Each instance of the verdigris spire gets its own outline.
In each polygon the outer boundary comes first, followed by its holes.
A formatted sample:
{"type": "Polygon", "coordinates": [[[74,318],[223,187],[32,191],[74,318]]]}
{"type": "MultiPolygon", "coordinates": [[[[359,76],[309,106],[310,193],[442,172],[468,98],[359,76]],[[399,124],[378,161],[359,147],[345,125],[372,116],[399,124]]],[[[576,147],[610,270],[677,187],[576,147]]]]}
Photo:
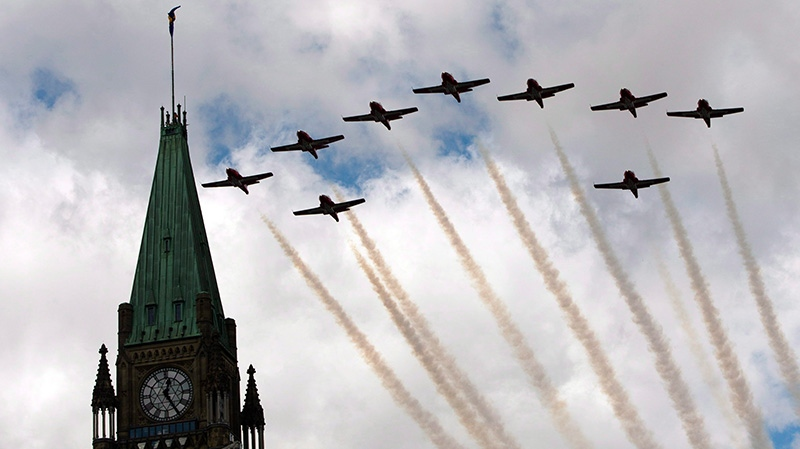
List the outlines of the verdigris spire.
{"type": "Polygon", "coordinates": [[[217,334],[223,347],[230,349],[224,316],[190,160],[185,115],[181,116],[181,105],[177,105],[177,113],[165,117],[162,110],[162,120],[160,144],[130,301],[132,308],[131,331],[124,344],[129,345],[197,336],[201,334],[197,321],[196,300],[198,294],[205,293],[210,297],[212,333],[217,334]]]}

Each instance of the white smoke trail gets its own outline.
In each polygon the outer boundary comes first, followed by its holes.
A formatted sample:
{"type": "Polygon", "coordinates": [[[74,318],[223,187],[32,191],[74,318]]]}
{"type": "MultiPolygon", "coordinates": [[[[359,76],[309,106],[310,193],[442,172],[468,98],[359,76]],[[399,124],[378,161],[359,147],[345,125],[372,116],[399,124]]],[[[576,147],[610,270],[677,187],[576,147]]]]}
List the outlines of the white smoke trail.
{"type": "Polygon", "coordinates": [[[573,299],[559,273],[550,260],[547,252],[542,246],[520,208],[511,190],[507,185],[503,176],[486,149],[479,143],[478,148],[485,161],[490,176],[494,183],[520,237],[544,280],[546,287],[555,297],[559,307],[564,314],[569,327],[583,346],[588,356],[590,364],[600,381],[601,388],[608,398],[616,417],[620,422],[629,440],[640,449],[661,447],[654,438],[652,433],[641,419],[638,411],[631,402],[626,389],[620,384],[615,371],[590,325],[573,299]]]}
{"type": "Polygon", "coordinates": [[[797,356],[790,346],[775,313],[771,299],[767,295],[759,266],[754,256],[737,211],[721,158],[718,149],[714,143],[713,147],[717,171],[724,196],[728,216],[734,231],[740,254],[747,272],[750,288],[755,300],[760,317],[767,334],[769,343],[774,353],[781,372],[795,401],[795,411],[800,417],[800,368],[798,368],[797,356]]]}
{"type": "Polygon", "coordinates": [[[376,274],[355,247],[350,246],[362,270],[366,274],[382,303],[389,313],[393,321],[411,347],[413,353],[425,369],[436,386],[437,390],[448,402],[456,413],[461,422],[480,445],[485,448],[497,447],[492,440],[489,429],[477,420],[476,414],[458,392],[446,379],[446,374],[435,359],[435,355],[426,349],[426,346],[411,324],[402,313],[376,274]]]}
{"type": "MultiPolygon", "coordinates": [[[[718,364],[730,390],[730,399],[736,412],[745,424],[752,446],[759,449],[771,448],[772,446],[764,430],[762,415],[755,405],[750,388],[742,372],[738,358],[733,351],[726,332],[721,322],[718,310],[714,305],[704,276],[696,258],[686,230],[668,189],[659,187],[659,192],[666,209],[666,213],[673,229],[673,233],[686,269],[694,293],[694,297],[700,309],[718,364]]],[[[656,176],[662,176],[654,155],[648,144],[648,156],[656,176]]]]}
{"type": "Polygon", "coordinates": [[[701,338],[698,334],[681,299],[681,296],[666,266],[661,259],[657,257],[658,270],[666,289],[670,302],[687,337],[687,342],[689,349],[699,366],[702,377],[710,389],[713,397],[723,415],[727,424],[732,442],[740,449],[747,449],[742,433],[741,422],[731,409],[731,405],[725,394],[724,388],[714,370],[709,356],[701,345],[701,338]]]}
{"type": "Polygon", "coordinates": [[[499,415],[473,384],[466,373],[459,367],[452,355],[450,355],[434,332],[426,319],[392,272],[373,240],[366,231],[355,214],[349,214],[349,220],[367,253],[390,292],[396,298],[402,312],[422,338],[426,345],[428,350],[434,354],[438,363],[447,371],[450,381],[454,383],[480,414],[484,420],[494,433],[499,441],[509,448],[515,448],[520,446],[507,432],[499,415]]]}
{"type": "Polygon", "coordinates": [[[690,442],[694,448],[710,448],[710,440],[704,421],[698,412],[693,399],[672,354],[669,344],[661,328],[654,319],[643,300],[632,284],[613,251],[594,211],[588,203],[577,176],[561,146],[554,130],[549,128],[550,135],[560,162],[569,182],[573,195],[578,203],[581,212],[588,224],[596,244],[610,273],[633,316],[633,320],[646,338],[649,348],[656,358],[656,368],[664,383],[690,442]]]}
{"type": "Polygon", "coordinates": [[[343,328],[366,362],[374,371],[397,404],[407,412],[423,430],[438,448],[444,448],[463,448],[453,437],[446,433],[436,417],[426,410],[422,406],[408,391],[394,372],[386,363],[376,349],[358,328],[336,299],[329,292],[325,286],[303,261],[297,252],[278,229],[272,221],[262,215],[262,219],[268,226],[273,235],[285,253],[310,287],[320,299],[326,308],[334,317],[338,324],[343,328]]]}
{"type": "Polygon", "coordinates": [[[564,439],[575,448],[590,448],[590,444],[570,415],[564,403],[542,365],[536,358],[532,349],[525,341],[523,334],[514,323],[507,308],[493,290],[481,269],[460,237],[441,206],[436,200],[426,182],[406,152],[400,149],[422,190],[429,206],[458,255],[463,267],[473,281],[473,285],[481,298],[494,317],[502,335],[510,346],[536,389],[543,404],[554,420],[557,429],[564,439]]]}

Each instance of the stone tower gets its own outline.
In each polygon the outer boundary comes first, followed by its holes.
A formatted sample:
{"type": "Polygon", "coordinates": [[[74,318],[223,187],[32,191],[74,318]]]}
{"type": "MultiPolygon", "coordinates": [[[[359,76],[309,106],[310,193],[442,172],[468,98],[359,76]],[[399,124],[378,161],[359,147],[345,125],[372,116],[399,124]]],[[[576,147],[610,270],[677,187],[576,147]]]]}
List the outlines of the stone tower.
{"type": "Polygon", "coordinates": [[[218,289],[189,155],[186,115],[178,104],[177,113],[165,116],[162,107],[160,144],[130,301],[120,304],[118,311],[118,351],[116,361],[116,396],[113,388],[103,345],[92,404],[94,416],[93,449],[186,448],[209,448],[238,447],[241,440],[240,413],[240,376],[237,362],[236,325],[234,319],[225,317],[218,289]]]}

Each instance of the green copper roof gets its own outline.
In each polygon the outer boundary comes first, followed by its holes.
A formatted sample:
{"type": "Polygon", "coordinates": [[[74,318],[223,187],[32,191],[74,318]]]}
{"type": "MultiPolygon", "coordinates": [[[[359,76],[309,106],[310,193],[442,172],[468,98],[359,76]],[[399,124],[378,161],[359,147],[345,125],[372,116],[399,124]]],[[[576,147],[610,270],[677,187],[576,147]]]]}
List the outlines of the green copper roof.
{"type": "Polygon", "coordinates": [[[184,112],[183,124],[177,120],[165,126],[162,120],[159,150],[130,301],[133,308],[132,331],[126,343],[128,345],[175,339],[200,335],[196,314],[195,302],[198,293],[205,292],[211,296],[213,327],[219,332],[220,342],[228,347],[228,336],[225,330],[224,316],[189,155],[184,112]]]}

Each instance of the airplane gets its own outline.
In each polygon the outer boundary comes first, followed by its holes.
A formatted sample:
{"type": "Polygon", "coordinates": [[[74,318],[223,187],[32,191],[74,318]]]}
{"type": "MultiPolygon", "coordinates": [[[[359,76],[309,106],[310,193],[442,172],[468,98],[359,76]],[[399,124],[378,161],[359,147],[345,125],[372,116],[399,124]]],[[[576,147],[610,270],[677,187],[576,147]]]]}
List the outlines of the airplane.
{"type": "Polygon", "coordinates": [[[626,88],[620,89],[620,100],[616,102],[601,105],[591,106],[592,111],[617,109],[615,110],[629,110],[635,119],[637,117],[636,108],[646,106],[651,102],[666,97],[668,93],[664,92],[642,97],[636,97],[626,88]]]}
{"type": "Polygon", "coordinates": [[[460,93],[469,92],[475,87],[486,84],[490,82],[489,78],[463,82],[459,82],[448,72],[442,72],[441,77],[442,81],[441,85],[421,88],[414,88],[412,89],[415,94],[440,93],[447,95],[452,95],[459,103],[461,102],[460,93]]]}
{"type": "Polygon", "coordinates": [[[363,198],[337,203],[332,200],[325,194],[319,196],[320,206],[314,208],[297,211],[293,211],[294,216],[320,214],[329,215],[337,222],[339,222],[338,213],[350,210],[350,207],[364,203],[365,199],[363,198]]]}
{"type": "Polygon", "coordinates": [[[669,177],[650,179],[639,180],[635,175],[633,171],[627,170],[624,173],[624,177],[622,182],[614,183],[594,184],[594,187],[598,189],[615,189],[630,190],[635,197],[638,198],[638,188],[645,188],[655,184],[664,183],[670,181],[669,177]]]}
{"type": "Polygon", "coordinates": [[[566,84],[544,88],[542,88],[536,80],[530,77],[527,81],[527,90],[523,92],[497,97],[498,101],[522,100],[535,101],[539,104],[541,108],[544,108],[543,99],[552,97],[557,93],[574,87],[573,83],[566,84]]]}
{"type": "Polygon", "coordinates": [[[403,115],[419,111],[417,107],[387,111],[381,104],[375,101],[369,103],[371,112],[369,114],[345,117],[343,117],[344,122],[365,121],[373,121],[382,123],[388,130],[391,130],[390,121],[394,120],[401,119],[403,115]]]}
{"type": "Polygon", "coordinates": [[[319,159],[316,150],[330,147],[329,144],[340,140],[344,139],[343,135],[334,136],[318,139],[311,138],[309,134],[302,130],[298,130],[296,134],[298,139],[298,143],[275,147],[271,147],[271,151],[275,152],[294,151],[300,151],[309,152],[315,159],[319,159]]]}
{"type": "Polygon", "coordinates": [[[720,109],[715,109],[710,106],[707,100],[703,99],[698,100],[698,101],[696,110],[690,111],[675,111],[665,113],[669,116],[678,117],[702,118],[709,129],[711,126],[711,118],[718,118],[728,114],[743,112],[744,108],[740,107],[736,108],[720,109]]]}
{"type": "Polygon", "coordinates": [[[226,173],[228,178],[225,180],[201,184],[203,188],[231,186],[239,188],[247,194],[249,194],[247,187],[248,185],[257,184],[261,180],[273,176],[273,172],[269,172],[248,176],[243,176],[236,170],[232,168],[227,168],[226,173]]]}

